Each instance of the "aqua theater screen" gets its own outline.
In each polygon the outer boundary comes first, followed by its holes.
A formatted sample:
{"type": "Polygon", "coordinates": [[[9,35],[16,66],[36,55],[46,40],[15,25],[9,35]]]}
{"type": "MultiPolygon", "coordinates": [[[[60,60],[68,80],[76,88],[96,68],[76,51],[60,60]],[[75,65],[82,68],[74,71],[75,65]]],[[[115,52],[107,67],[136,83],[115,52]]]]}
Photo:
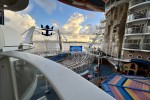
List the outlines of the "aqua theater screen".
{"type": "Polygon", "coordinates": [[[82,46],[70,46],[70,52],[81,52],[82,50],[82,46]]]}

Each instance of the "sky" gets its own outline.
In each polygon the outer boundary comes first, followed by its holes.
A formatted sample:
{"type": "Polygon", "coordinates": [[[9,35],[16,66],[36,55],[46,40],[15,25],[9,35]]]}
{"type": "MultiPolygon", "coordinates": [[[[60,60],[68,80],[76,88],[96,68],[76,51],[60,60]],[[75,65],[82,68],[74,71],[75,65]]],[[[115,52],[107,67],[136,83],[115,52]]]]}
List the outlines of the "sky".
{"type": "MultiPolygon", "coordinates": [[[[20,34],[32,26],[40,27],[41,25],[41,24],[45,26],[45,25],[54,26],[55,29],[58,29],[67,37],[68,41],[89,41],[92,37],[93,39],[94,34],[97,32],[96,27],[98,27],[100,20],[104,19],[104,13],[100,12],[94,12],[81,9],[70,6],[62,3],[56,0],[28,0],[30,1],[29,5],[25,10],[17,12],[13,12],[11,11],[5,10],[5,25],[14,29],[20,33],[20,34]]],[[[38,34],[37,38],[35,38],[40,40],[41,34],[38,34]]]]}

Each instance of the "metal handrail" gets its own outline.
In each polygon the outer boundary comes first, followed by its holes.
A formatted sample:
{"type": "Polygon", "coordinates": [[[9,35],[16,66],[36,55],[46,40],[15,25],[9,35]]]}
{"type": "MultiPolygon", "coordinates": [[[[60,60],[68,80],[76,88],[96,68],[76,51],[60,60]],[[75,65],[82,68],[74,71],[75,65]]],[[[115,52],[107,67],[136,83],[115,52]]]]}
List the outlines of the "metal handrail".
{"type": "Polygon", "coordinates": [[[90,82],[83,78],[79,75],[67,68],[62,65],[59,64],[48,59],[35,55],[23,52],[11,51],[7,51],[9,52],[5,52],[1,53],[1,55],[11,57],[17,58],[25,61],[29,63],[35,67],[40,71],[43,73],[43,74],[47,79],[52,86],[55,91],[61,100],[101,100],[114,100],[114,98],[110,96],[110,95],[106,93],[102,90],[100,89],[90,82]]]}

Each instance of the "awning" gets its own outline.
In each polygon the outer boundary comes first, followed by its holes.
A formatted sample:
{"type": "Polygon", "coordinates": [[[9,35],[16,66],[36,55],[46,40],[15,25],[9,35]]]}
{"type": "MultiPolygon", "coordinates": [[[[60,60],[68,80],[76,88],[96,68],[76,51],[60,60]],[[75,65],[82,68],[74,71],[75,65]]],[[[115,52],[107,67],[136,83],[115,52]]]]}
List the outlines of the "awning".
{"type": "Polygon", "coordinates": [[[131,62],[138,63],[145,65],[146,65],[150,66],[150,61],[148,61],[140,59],[131,59],[131,62]]]}
{"type": "Polygon", "coordinates": [[[150,80],[144,77],[135,76],[131,76],[123,75],[114,74],[110,76],[106,79],[106,80],[102,82],[102,87],[106,93],[110,94],[113,97],[117,100],[150,100],[150,80]]]}

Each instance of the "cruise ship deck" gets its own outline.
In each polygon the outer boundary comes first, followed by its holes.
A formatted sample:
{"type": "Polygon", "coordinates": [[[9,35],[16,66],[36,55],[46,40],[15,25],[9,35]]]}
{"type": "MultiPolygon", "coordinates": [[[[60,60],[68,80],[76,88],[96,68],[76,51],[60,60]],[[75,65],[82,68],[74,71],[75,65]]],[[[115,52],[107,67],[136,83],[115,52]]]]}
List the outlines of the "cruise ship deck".
{"type": "MultiPolygon", "coordinates": [[[[31,19],[29,15],[24,13],[31,8],[33,4],[29,5],[29,0],[2,0],[0,3],[0,71],[0,100],[150,100],[150,28],[150,0],[56,0],[57,2],[66,4],[86,11],[105,12],[106,18],[101,21],[101,25],[97,26],[98,30],[90,40],[90,36],[84,40],[91,41],[87,43],[83,42],[85,41],[73,43],[72,41],[68,41],[61,29],[56,24],[50,28],[49,25],[43,26],[37,28],[38,24],[31,27],[26,31],[20,35],[18,35],[16,30],[5,25],[4,21],[8,22],[9,20],[4,15],[5,10],[18,11],[25,9],[23,13],[23,20],[25,16],[31,19]],[[55,36],[58,39],[54,40],[50,40],[49,37],[55,36]],[[39,38],[36,37],[37,41],[33,40],[34,35],[39,35],[39,38]],[[21,39],[26,32],[26,36],[22,41],[21,39]],[[67,44],[67,49],[62,47],[67,44]],[[36,30],[37,34],[34,33],[36,30]],[[43,36],[43,41],[41,38],[43,36]],[[65,40],[62,39],[63,36],[65,40]]],[[[82,17],[80,21],[79,25],[84,24],[84,20],[87,20],[87,17],[92,17],[91,13],[85,17],[78,13],[75,17],[71,16],[67,23],[68,24],[72,18],[74,21],[70,24],[75,24],[73,29],[76,30],[77,26],[75,19],[79,19],[78,17],[82,17]]],[[[44,1],[40,2],[40,0],[34,1],[30,1],[38,4],[38,8],[53,5],[55,10],[57,7],[55,3],[53,4],[54,1],[48,0],[48,5],[44,1]]],[[[71,37],[78,39],[85,36],[76,37],[77,33],[76,31],[71,37]]],[[[62,5],[58,5],[61,7],[57,9],[62,14],[62,5]]],[[[51,14],[44,8],[45,12],[41,12],[51,14]]],[[[63,28],[67,28],[66,23],[63,28]]],[[[84,29],[80,29],[82,32],[84,29]]]]}

